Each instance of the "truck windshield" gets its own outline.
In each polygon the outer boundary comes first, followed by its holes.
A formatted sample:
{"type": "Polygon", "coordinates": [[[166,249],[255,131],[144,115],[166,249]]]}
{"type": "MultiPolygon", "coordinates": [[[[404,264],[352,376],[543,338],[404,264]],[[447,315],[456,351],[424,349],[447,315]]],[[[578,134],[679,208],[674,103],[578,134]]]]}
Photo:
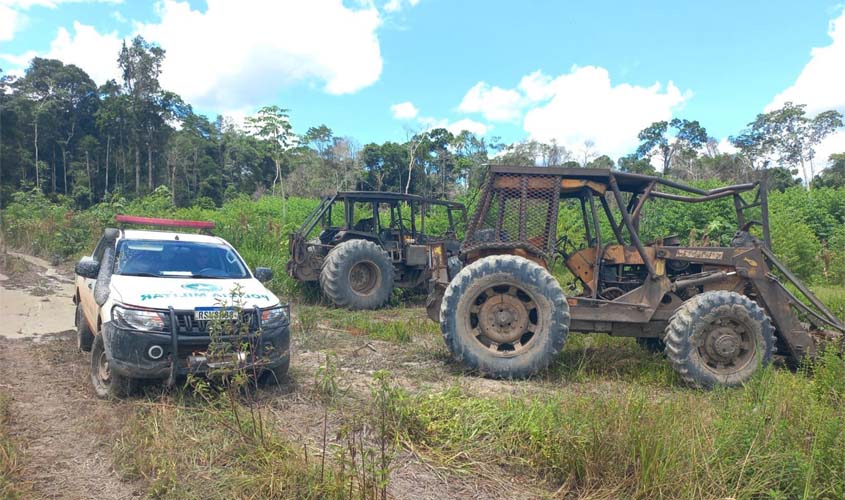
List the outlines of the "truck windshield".
{"type": "Polygon", "coordinates": [[[227,246],[219,244],[165,240],[122,240],[117,246],[115,260],[115,274],[127,276],[139,276],[177,278],[239,279],[248,278],[249,274],[245,265],[235,252],[227,246]]]}

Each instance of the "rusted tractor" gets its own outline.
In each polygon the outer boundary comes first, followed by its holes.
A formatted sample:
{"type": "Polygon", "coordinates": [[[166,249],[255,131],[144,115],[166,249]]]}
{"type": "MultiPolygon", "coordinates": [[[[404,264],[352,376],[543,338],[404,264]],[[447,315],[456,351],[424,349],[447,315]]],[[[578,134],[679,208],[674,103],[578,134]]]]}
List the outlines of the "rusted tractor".
{"type": "Polygon", "coordinates": [[[456,359],[481,374],[497,378],[525,378],[547,367],[562,349],[569,332],[596,333],[633,337],[645,348],[664,351],[670,363],[686,382],[702,387],[741,385],[777,354],[793,364],[805,356],[815,354],[819,337],[842,337],[845,327],[798,278],[782,265],[771,251],[765,180],[705,191],[663,178],[600,169],[493,166],[489,174],[460,250],[463,270],[450,274],[443,249],[432,253],[434,271],[428,304],[429,317],[440,323],[446,344],[456,359]],[[645,204],[654,198],[684,203],[710,202],[724,198],[733,199],[738,228],[729,246],[682,246],[677,237],[667,237],[647,245],[641,241],[639,228],[645,204]],[[558,230],[564,210],[583,219],[584,240],[572,241],[558,230]],[[569,272],[574,277],[568,297],[553,274],[569,272]],[[751,234],[751,227],[760,225],[759,238],[751,234]]]}
{"type": "Polygon", "coordinates": [[[466,222],[466,211],[461,203],[423,198],[419,196],[384,192],[340,192],[324,198],[299,229],[290,236],[289,246],[290,256],[287,269],[290,276],[301,282],[319,284],[323,295],[336,306],[352,309],[377,309],[389,300],[393,287],[409,289],[419,288],[424,292],[430,276],[430,248],[435,247],[446,252],[447,257],[457,255],[460,243],[456,236],[457,224],[466,222]]]}

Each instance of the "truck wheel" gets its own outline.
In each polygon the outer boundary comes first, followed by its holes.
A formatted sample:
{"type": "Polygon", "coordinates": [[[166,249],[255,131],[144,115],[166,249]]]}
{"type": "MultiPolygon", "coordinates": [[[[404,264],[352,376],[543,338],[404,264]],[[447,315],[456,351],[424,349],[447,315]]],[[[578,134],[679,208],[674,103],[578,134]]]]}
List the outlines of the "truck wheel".
{"type": "Polygon", "coordinates": [[[84,316],[81,306],[77,303],[76,310],[77,342],[77,347],[80,352],[91,352],[92,346],[94,340],[94,336],[90,329],[84,316]]]}
{"type": "Polygon", "coordinates": [[[271,369],[265,369],[261,374],[259,378],[259,385],[270,387],[284,385],[288,380],[288,374],[290,363],[290,353],[283,357],[283,361],[277,366],[271,369]]]}
{"type": "Polygon", "coordinates": [[[508,255],[485,257],[462,269],[450,283],[444,294],[440,311],[441,329],[447,346],[456,360],[486,376],[508,379],[526,378],[547,367],[563,347],[568,333],[570,320],[569,307],[560,285],[544,268],[525,258],[508,255]]]}
{"type": "Polygon", "coordinates": [[[110,370],[108,361],[103,343],[102,334],[95,336],[91,352],[91,380],[96,394],[99,398],[106,399],[118,399],[131,395],[134,391],[136,383],[135,379],[120,375],[110,370]]]}
{"type": "Polygon", "coordinates": [[[389,299],[393,288],[394,274],[393,266],[387,253],[374,243],[366,240],[351,240],[338,245],[330,251],[325,260],[321,271],[320,282],[322,291],[336,306],[352,309],[376,309],[385,304],[389,299]]]}
{"type": "Polygon", "coordinates": [[[685,382],[697,387],[710,388],[719,385],[732,387],[741,385],[748,381],[759,368],[771,362],[775,340],[769,318],[760,306],[746,297],[735,292],[721,291],[710,291],[695,296],[684,303],[673,315],[668,325],[664,339],[667,357],[674,368],[685,382]]]}

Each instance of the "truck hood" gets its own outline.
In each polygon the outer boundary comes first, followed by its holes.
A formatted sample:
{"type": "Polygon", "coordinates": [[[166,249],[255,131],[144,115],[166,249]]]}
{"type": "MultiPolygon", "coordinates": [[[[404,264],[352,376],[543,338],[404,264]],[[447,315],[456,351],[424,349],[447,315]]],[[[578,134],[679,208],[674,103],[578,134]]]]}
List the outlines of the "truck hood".
{"type": "Polygon", "coordinates": [[[124,304],[156,309],[166,309],[170,307],[179,310],[189,310],[199,307],[208,307],[224,305],[239,305],[245,309],[270,307],[279,304],[279,299],[254,278],[240,279],[209,279],[163,278],[112,275],[110,290],[113,299],[124,304]],[[240,289],[241,299],[232,298],[233,291],[240,289]]]}

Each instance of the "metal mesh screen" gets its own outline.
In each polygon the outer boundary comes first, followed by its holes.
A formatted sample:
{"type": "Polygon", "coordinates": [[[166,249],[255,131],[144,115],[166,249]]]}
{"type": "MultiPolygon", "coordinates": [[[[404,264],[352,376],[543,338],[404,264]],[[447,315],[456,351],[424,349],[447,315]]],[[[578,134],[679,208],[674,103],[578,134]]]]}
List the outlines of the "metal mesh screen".
{"type": "Polygon", "coordinates": [[[560,191],[560,177],[552,175],[527,175],[496,173],[490,176],[483,190],[480,202],[468,229],[462,248],[462,252],[488,248],[524,248],[538,254],[548,254],[554,245],[556,220],[560,191]]]}

